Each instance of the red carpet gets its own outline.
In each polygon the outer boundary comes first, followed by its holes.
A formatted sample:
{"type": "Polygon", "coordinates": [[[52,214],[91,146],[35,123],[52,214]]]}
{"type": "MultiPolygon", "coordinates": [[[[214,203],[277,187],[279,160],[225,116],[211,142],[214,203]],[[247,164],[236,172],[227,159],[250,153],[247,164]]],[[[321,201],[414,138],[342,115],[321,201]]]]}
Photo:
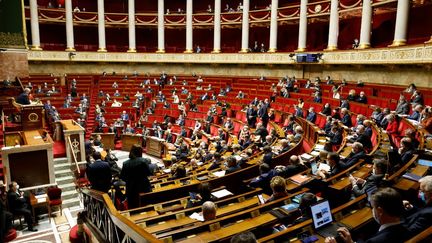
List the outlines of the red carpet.
{"type": "Polygon", "coordinates": [[[66,157],[66,153],[65,144],[63,141],[55,141],[53,145],[53,152],[54,158],[66,157]]]}

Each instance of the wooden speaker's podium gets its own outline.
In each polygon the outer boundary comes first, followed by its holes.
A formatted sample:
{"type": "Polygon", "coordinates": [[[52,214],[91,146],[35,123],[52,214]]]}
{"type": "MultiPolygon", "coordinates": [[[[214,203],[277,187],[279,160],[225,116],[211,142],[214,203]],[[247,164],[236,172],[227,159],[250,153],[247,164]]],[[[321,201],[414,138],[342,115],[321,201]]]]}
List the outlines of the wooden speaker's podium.
{"type": "Polygon", "coordinates": [[[147,154],[160,158],[162,157],[164,146],[164,140],[157,137],[151,136],[152,137],[147,137],[146,146],[147,154]]]}
{"type": "Polygon", "coordinates": [[[10,98],[9,101],[19,112],[20,114],[20,119],[23,131],[36,130],[41,129],[44,127],[45,123],[45,113],[44,106],[40,102],[32,104],[26,105],[22,105],[18,103],[16,103],[14,98],[10,98]]]}
{"type": "Polygon", "coordinates": [[[75,156],[77,162],[81,162],[86,161],[85,157],[85,153],[84,130],[80,125],[73,120],[61,120],[60,123],[62,125],[65,143],[66,149],[66,154],[69,162],[73,163],[73,156],[75,156]]]}
{"type": "Polygon", "coordinates": [[[6,182],[16,181],[22,185],[22,189],[27,190],[39,188],[45,188],[52,185],[55,185],[55,180],[53,156],[53,142],[50,136],[44,130],[40,129],[41,130],[36,130],[17,132],[9,132],[5,134],[5,146],[1,150],[5,174],[6,182]]]}

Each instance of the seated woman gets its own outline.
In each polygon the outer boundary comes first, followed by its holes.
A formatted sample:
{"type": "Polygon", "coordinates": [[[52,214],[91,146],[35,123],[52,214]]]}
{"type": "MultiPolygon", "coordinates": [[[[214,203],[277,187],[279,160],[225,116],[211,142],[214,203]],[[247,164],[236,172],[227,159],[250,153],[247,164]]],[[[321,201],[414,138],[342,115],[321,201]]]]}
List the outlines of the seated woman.
{"type": "Polygon", "coordinates": [[[265,203],[268,203],[284,197],[288,196],[288,192],[286,190],[286,183],[284,178],[280,176],[276,176],[272,178],[270,182],[270,186],[271,188],[273,193],[272,193],[271,197],[266,200],[265,203]]]}

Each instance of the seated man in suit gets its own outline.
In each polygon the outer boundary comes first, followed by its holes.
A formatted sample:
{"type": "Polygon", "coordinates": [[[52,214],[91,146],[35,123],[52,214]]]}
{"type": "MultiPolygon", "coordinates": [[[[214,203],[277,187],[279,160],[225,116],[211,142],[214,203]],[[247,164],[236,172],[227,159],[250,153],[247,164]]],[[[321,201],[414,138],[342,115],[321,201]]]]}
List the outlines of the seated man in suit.
{"type": "Polygon", "coordinates": [[[349,115],[348,109],[344,108],[342,108],[341,111],[342,116],[341,121],[345,126],[350,127],[352,126],[352,122],[350,114],[349,115]]]}
{"type": "MultiPolygon", "coordinates": [[[[394,188],[384,188],[377,191],[371,198],[372,212],[374,219],[381,225],[377,233],[369,238],[366,242],[369,243],[385,243],[389,242],[396,243],[403,242],[407,239],[408,233],[407,229],[401,223],[400,219],[402,215],[403,209],[402,199],[399,193],[394,188]]],[[[338,229],[338,234],[340,239],[336,242],[352,243],[353,241],[350,233],[347,228],[343,227],[338,229]]],[[[335,237],[329,237],[324,241],[327,243],[336,243],[335,237]]]]}
{"type": "Polygon", "coordinates": [[[372,173],[365,181],[364,179],[351,176],[351,174],[349,178],[352,185],[352,196],[355,197],[361,196],[371,188],[375,187],[377,188],[382,187],[383,183],[383,179],[387,171],[388,167],[389,166],[387,161],[383,159],[375,159],[373,162],[373,168],[372,173]]]}
{"type": "Polygon", "coordinates": [[[409,210],[409,216],[405,218],[404,226],[408,229],[409,233],[409,237],[412,237],[418,234],[432,225],[432,176],[430,175],[424,177],[419,180],[420,185],[419,188],[419,197],[422,202],[424,206],[420,208],[414,208],[408,201],[404,201],[405,208],[409,210]]]}
{"type": "Polygon", "coordinates": [[[320,170],[317,173],[317,175],[323,179],[329,178],[337,174],[342,171],[342,169],[340,165],[340,158],[338,153],[336,153],[332,152],[327,154],[327,163],[330,167],[330,171],[320,170]]]}
{"type": "Polygon", "coordinates": [[[340,162],[340,163],[343,169],[345,169],[353,165],[359,161],[360,159],[364,159],[366,157],[366,153],[365,152],[362,144],[358,142],[354,142],[352,146],[352,152],[344,159],[340,162]]]}
{"type": "Polygon", "coordinates": [[[11,212],[15,215],[23,215],[28,226],[28,230],[31,231],[36,231],[38,230],[33,227],[33,219],[31,211],[31,208],[27,198],[25,198],[23,192],[19,191],[19,186],[17,182],[13,181],[9,186],[9,190],[7,194],[7,199],[9,208],[11,212]]]}
{"type": "Polygon", "coordinates": [[[225,170],[225,174],[229,174],[239,170],[242,168],[239,166],[235,157],[232,156],[227,159],[227,169],[225,170]]]}
{"type": "Polygon", "coordinates": [[[358,142],[362,144],[365,149],[370,149],[372,148],[372,144],[371,139],[365,132],[365,127],[362,125],[358,125],[356,130],[356,134],[351,138],[348,140],[351,142],[358,142]]]}
{"type": "Polygon", "coordinates": [[[216,218],[216,211],[217,211],[215,203],[211,201],[207,201],[203,203],[202,208],[202,213],[204,221],[208,221],[212,220],[216,218]]]}
{"type": "Polygon", "coordinates": [[[260,175],[252,180],[249,184],[249,186],[256,188],[258,187],[263,189],[263,192],[270,194],[271,192],[270,184],[270,180],[275,176],[276,176],[276,172],[275,170],[270,168],[268,164],[264,163],[261,163],[259,167],[260,175]]]}
{"type": "Polygon", "coordinates": [[[315,123],[315,122],[317,118],[317,116],[314,110],[314,107],[310,107],[308,113],[307,117],[306,118],[307,120],[313,123],[315,123]]]}
{"type": "Polygon", "coordinates": [[[276,171],[278,171],[278,175],[283,176],[281,177],[287,178],[299,173],[307,169],[307,167],[301,162],[299,157],[296,155],[292,155],[289,160],[288,165],[284,166],[276,166],[276,171]]]}

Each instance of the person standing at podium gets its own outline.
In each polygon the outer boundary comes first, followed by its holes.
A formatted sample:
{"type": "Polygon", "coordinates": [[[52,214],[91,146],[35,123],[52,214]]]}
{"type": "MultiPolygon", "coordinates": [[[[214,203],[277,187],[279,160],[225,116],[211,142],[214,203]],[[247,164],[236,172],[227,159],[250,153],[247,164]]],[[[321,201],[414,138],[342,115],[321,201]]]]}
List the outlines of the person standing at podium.
{"type": "Polygon", "coordinates": [[[142,158],[143,151],[141,146],[135,143],[131,148],[129,156],[129,160],[125,161],[120,175],[121,179],[126,182],[126,195],[128,202],[129,209],[139,207],[140,203],[140,199],[139,194],[143,192],[151,192],[151,185],[148,177],[152,174],[150,169],[149,164],[151,164],[150,160],[146,158],[142,158]]]}
{"type": "Polygon", "coordinates": [[[22,93],[17,97],[16,102],[22,105],[28,105],[30,104],[30,100],[29,95],[31,90],[29,88],[25,88],[23,93],[22,93]]]}

